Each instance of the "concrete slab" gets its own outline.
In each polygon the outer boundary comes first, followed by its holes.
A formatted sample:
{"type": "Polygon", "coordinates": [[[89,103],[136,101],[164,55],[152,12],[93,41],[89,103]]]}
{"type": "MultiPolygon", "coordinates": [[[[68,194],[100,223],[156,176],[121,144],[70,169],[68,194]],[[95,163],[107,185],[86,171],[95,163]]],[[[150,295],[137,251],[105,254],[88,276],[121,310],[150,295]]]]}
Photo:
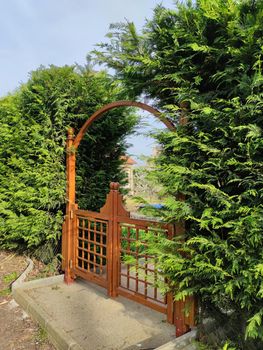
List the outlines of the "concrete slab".
{"type": "Polygon", "coordinates": [[[191,331],[157,348],[156,350],[197,350],[197,348],[195,344],[196,334],[197,333],[195,329],[191,331]]]}
{"type": "Polygon", "coordinates": [[[174,339],[175,328],[165,322],[165,315],[154,311],[144,306],[121,297],[114,299],[108,298],[105,289],[90,283],[80,280],[69,286],[65,285],[61,276],[54,277],[25,283],[13,290],[14,298],[25,310],[35,318],[48,333],[55,346],[60,350],[68,349],[83,350],[100,350],[104,349],[111,350],[144,350],[154,349],[174,339]]]}

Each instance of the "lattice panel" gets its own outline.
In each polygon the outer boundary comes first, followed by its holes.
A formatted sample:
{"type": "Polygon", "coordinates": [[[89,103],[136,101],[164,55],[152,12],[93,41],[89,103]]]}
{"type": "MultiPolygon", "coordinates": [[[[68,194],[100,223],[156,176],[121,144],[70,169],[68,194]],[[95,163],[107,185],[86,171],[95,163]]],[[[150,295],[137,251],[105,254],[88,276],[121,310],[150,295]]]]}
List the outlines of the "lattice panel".
{"type": "Polygon", "coordinates": [[[78,233],[77,242],[77,267],[82,270],[97,274],[106,279],[107,250],[107,245],[108,223],[109,222],[93,218],[81,217],[77,217],[77,229],[78,233]]]}
{"type": "Polygon", "coordinates": [[[159,273],[155,265],[155,257],[148,255],[146,251],[147,246],[145,239],[147,233],[150,232],[157,236],[159,234],[168,236],[168,232],[165,229],[147,226],[144,227],[134,224],[135,225],[123,223],[119,225],[120,233],[120,248],[121,258],[119,274],[120,287],[139,295],[152,302],[160,304],[166,304],[166,297],[161,294],[157,286],[157,282],[161,282],[162,278],[159,273]]]}

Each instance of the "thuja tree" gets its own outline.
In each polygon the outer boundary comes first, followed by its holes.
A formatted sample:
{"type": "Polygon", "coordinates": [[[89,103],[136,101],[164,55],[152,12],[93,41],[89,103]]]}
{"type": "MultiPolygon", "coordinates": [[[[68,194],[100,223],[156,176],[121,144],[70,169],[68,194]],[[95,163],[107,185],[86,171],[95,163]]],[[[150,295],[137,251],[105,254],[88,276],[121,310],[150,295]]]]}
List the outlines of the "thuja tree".
{"type": "MultiPolygon", "coordinates": [[[[1,154],[0,167],[0,246],[6,248],[28,247],[33,249],[49,242],[54,244],[61,233],[61,226],[64,212],[66,192],[65,165],[65,144],[68,127],[74,127],[76,134],[80,128],[89,116],[105,104],[115,100],[125,98],[119,85],[115,83],[111,77],[104,72],[94,72],[87,68],[50,66],[50,68],[41,68],[31,73],[29,81],[18,89],[16,93],[0,100],[0,116],[1,120],[0,137],[0,150],[1,154]]],[[[80,145],[77,156],[77,196],[79,207],[94,210],[99,209],[104,203],[110,181],[124,182],[124,175],[121,170],[120,156],[126,151],[125,136],[131,132],[136,121],[134,114],[128,110],[119,109],[110,113],[103,119],[94,123],[92,127],[80,145]]]]}
{"type": "Polygon", "coordinates": [[[115,69],[117,77],[125,82],[130,94],[137,96],[143,94],[153,99],[157,106],[172,117],[175,122],[179,122],[182,104],[188,108],[188,124],[179,125],[175,133],[161,133],[157,137],[164,149],[158,160],[156,174],[166,192],[168,209],[166,218],[174,222],[184,219],[186,228],[185,239],[172,242],[161,239],[153,244],[151,249],[158,253],[160,268],[167,276],[171,282],[170,286],[178,299],[195,294],[203,306],[213,309],[213,317],[220,318],[225,334],[220,333],[216,349],[227,337],[241,349],[260,349],[263,345],[263,169],[263,144],[262,137],[263,115],[263,78],[262,73],[263,33],[263,1],[199,0],[183,4],[177,3],[174,9],[170,10],[159,6],[155,9],[152,20],[147,21],[141,33],[137,33],[133,23],[112,25],[108,44],[101,44],[96,53],[97,59],[115,69]],[[178,199],[179,193],[185,197],[184,202],[178,199]],[[229,321],[235,321],[229,326],[229,321]]]}

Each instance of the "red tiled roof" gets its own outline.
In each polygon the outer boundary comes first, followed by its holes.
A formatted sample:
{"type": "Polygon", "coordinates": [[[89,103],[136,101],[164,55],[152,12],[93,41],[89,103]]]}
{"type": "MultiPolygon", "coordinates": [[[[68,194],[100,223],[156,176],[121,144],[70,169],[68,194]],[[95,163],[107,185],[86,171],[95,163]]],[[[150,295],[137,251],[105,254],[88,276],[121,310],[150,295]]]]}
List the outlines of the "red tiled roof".
{"type": "Polygon", "coordinates": [[[137,163],[135,160],[130,157],[125,155],[126,156],[121,156],[121,160],[123,160],[127,163],[125,164],[132,165],[133,165],[137,163]]]}

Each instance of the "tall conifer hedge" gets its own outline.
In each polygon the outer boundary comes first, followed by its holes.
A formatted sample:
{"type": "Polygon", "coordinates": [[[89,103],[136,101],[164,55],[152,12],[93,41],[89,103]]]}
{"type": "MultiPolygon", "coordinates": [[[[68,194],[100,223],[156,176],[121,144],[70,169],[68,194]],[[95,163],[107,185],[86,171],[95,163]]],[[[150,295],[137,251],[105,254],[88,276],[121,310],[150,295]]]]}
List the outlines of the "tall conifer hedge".
{"type": "Polygon", "coordinates": [[[224,332],[219,332],[213,346],[217,349],[229,338],[238,349],[263,349],[263,140],[262,136],[263,118],[263,72],[262,68],[263,46],[263,1],[207,0],[198,0],[194,2],[178,3],[172,11],[159,6],[155,9],[152,20],[147,21],[141,33],[137,33],[133,23],[111,25],[108,44],[101,44],[96,53],[97,60],[115,69],[117,77],[125,82],[130,94],[134,96],[145,95],[151,98],[157,106],[178,122],[181,102],[189,103],[187,126],[178,125],[176,133],[161,133],[157,137],[163,147],[163,151],[157,162],[156,176],[165,189],[168,210],[165,219],[170,221],[185,220],[186,228],[186,242],[161,240],[150,248],[158,254],[160,267],[172,282],[172,288],[179,299],[193,294],[197,295],[203,308],[211,310],[210,316],[219,319],[224,332]],[[185,202],[178,201],[178,192],[185,196],[185,202]]]}
{"type": "MultiPolygon", "coordinates": [[[[116,100],[126,98],[120,86],[108,75],[104,72],[94,72],[89,69],[68,66],[62,67],[51,66],[50,68],[41,68],[31,73],[30,79],[14,93],[0,100],[0,117],[1,121],[0,136],[0,246],[6,248],[28,248],[35,249],[39,247],[39,253],[43,249],[43,245],[51,244],[55,245],[60,235],[65,206],[66,185],[65,178],[65,145],[68,127],[75,127],[76,134],[88,117],[103,105],[116,100]]],[[[125,181],[121,168],[120,156],[126,151],[125,136],[131,132],[136,122],[136,118],[129,109],[114,110],[99,121],[95,122],[79,147],[77,158],[77,199],[80,208],[98,210],[103,204],[108,191],[110,181],[125,181]]]]}

